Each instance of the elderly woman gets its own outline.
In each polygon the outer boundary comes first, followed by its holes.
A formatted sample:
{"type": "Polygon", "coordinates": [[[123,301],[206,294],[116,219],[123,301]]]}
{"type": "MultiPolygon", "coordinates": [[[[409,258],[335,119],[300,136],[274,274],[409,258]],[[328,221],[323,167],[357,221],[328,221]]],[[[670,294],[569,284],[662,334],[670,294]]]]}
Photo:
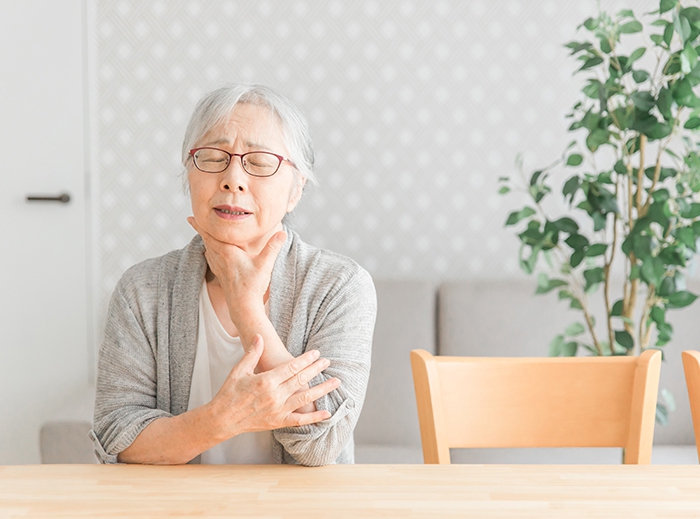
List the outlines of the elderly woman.
{"type": "Polygon", "coordinates": [[[353,430],[360,413],[368,380],[376,302],[373,284],[368,273],[350,259],[306,244],[282,220],[298,203],[306,182],[313,179],[313,151],[305,117],[290,101],[266,87],[234,85],[211,92],[199,102],[186,130],[182,154],[193,214],[188,220],[198,235],[184,248],[138,264],[124,273],[112,296],[98,367],[94,428],[91,435],[101,462],[176,464],[198,461],[202,463],[279,463],[313,465],[354,462],[353,430]]]}

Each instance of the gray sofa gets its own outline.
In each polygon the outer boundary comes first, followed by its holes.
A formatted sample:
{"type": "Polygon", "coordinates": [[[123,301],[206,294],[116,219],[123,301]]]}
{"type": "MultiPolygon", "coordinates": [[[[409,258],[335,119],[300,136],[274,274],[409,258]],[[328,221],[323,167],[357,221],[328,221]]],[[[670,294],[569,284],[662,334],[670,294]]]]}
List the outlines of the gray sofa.
{"type": "MultiPolygon", "coordinates": [[[[371,375],[364,408],[355,432],[357,463],[423,463],[409,356],[411,349],[424,349],[434,354],[472,356],[546,356],[549,342],[569,324],[580,319],[579,314],[558,301],[555,294],[534,296],[534,279],[507,281],[451,281],[438,284],[425,280],[376,280],[378,312],[374,340],[371,375]]],[[[700,349],[696,331],[700,318],[700,303],[672,315],[675,332],[674,342],[666,348],[660,386],[669,390],[675,397],[677,409],[671,416],[668,427],[656,426],[652,463],[698,463],[680,354],[684,349],[700,349]]],[[[622,455],[620,449],[465,449],[452,451],[452,461],[461,463],[620,463],[622,455]]],[[[42,461],[47,462],[84,462],[91,446],[84,432],[91,419],[90,395],[88,390],[83,403],[47,423],[41,434],[42,461]]],[[[700,294],[700,285],[688,287],[700,294]]]]}

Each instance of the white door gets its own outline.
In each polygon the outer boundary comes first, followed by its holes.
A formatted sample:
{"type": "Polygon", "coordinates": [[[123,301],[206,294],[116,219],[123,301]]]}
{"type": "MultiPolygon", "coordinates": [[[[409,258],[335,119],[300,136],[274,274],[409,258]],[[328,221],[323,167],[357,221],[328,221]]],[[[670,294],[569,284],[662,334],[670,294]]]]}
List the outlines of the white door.
{"type": "Polygon", "coordinates": [[[83,2],[79,0],[0,0],[0,464],[39,463],[39,426],[87,386],[90,360],[87,337],[86,208],[85,194],[83,52],[83,2]],[[27,201],[28,194],[55,197],[65,193],[71,197],[68,203],[53,201],[27,201]]]}

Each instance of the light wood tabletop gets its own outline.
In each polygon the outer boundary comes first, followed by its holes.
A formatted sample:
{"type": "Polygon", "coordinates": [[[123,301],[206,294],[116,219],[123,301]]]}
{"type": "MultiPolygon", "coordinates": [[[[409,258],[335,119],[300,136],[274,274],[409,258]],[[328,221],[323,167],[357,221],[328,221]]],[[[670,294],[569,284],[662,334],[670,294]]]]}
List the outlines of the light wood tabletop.
{"type": "Polygon", "coordinates": [[[168,467],[115,465],[26,465],[0,467],[0,518],[23,517],[107,518],[150,517],[261,517],[297,518],[454,517],[609,518],[686,517],[700,518],[700,465],[671,466],[631,465],[599,466],[583,465],[339,465],[314,468],[291,466],[236,466],[192,465],[168,467]]]}

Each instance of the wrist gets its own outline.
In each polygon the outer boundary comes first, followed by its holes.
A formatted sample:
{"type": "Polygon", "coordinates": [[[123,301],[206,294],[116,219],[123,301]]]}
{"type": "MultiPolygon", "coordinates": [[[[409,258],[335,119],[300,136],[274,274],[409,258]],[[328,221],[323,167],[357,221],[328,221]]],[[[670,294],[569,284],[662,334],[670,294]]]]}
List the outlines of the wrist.
{"type": "Polygon", "coordinates": [[[222,418],[225,414],[220,411],[218,400],[215,396],[210,402],[200,407],[202,411],[202,420],[200,422],[204,429],[205,434],[211,437],[216,444],[220,443],[234,436],[236,433],[231,431],[231,424],[226,424],[222,418]]]}

